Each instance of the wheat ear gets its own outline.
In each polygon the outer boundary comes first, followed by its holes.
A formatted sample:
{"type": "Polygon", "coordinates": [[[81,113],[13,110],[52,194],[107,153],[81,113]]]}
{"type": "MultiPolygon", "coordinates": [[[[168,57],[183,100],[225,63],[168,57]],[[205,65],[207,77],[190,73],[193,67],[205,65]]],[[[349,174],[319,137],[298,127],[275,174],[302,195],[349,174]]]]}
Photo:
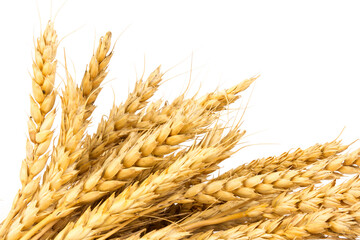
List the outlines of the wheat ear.
{"type": "MultiPolygon", "coordinates": [[[[197,176],[208,172],[208,168],[231,156],[231,152],[230,151],[236,144],[243,135],[243,132],[240,132],[235,129],[231,130],[224,136],[222,136],[224,129],[215,127],[215,131],[209,132],[205,138],[204,138],[198,143],[189,149],[178,154],[176,156],[172,161],[173,162],[182,157],[187,155],[189,151],[191,152],[193,148],[200,148],[204,147],[205,148],[209,146],[217,146],[222,147],[222,153],[217,157],[212,159],[211,163],[207,162],[202,164],[200,162],[198,165],[198,171],[197,176]]],[[[86,199],[90,198],[93,199],[102,192],[98,190],[94,192],[87,190],[85,191],[87,198],[81,197],[81,199],[86,199]]],[[[188,185],[192,178],[188,177],[190,178],[183,180],[183,185],[188,185]]],[[[98,181],[101,185],[105,183],[106,179],[98,181]]],[[[99,174],[97,178],[94,174],[90,179],[99,179],[99,174]]],[[[141,226],[144,222],[142,222],[138,224],[141,226]]],[[[116,182],[114,179],[109,182],[116,182]]],[[[92,189],[96,189],[96,187],[92,187],[92,189]]],[[[148,138],[146,135],[144,139],[148,138]]],[[[127,181],[125,178],[123,181],[127,181]]],[[[153,215],[157,213],[152,213],[153,215]]],[[[74,201],[78,202],[79,200],[74,201]]]]}
{"type": "Polygon", "coordinates": [[[327,235],[343,236],[352,238],[357,237],[360,233],[359,222],[359,211],[360,205],[358,203],[349,208],[343,209],[334,209],[328,208],[315,212],[303,214],[297,214],[282,218],[264,221],[260,226],[261,228],[266,229],[269,234],[271,232],[289,239],[296,239],[300,237],[305,237],[327,235]]]}
{"type": "MultiPolygon", "coordinates": [[[[68,84],[63,92],[62,103],[63,111],[61,129],[58,146],[54,150],[51,163],[44,175],[44,184],[36,195],[39,199],[34,201],[38,201],[42,204],[40,210],[39,205],[30,204],[26,211],[32,213],[20,218],[21,224],[12,227],[15,228],[28,227],[36,223],[36,219],[43,218],[39,212],[44,210],[52,204],[54,200],[54,191],[71,179],[77,172],[73,169],[68,169],[77,159],[81,151],[78,145],[88,124],[88,118],[94,108],[93,104],[99,92],[99,86],[106,75],[106,69],[111,57],[112,53],[105,55],[109,52],[111,33],[107,33],[100,41],[98,49],[90,62],[89,70],[85,72],[84,78],[80,91],[76,86],[67,71],[68,84]],[[58,170],[68,172],[65,174],[59,174],[58,170]]],[[[56,112],[52,111],[47,115],[49,119],[44,119],[43,128],[50,128],[56,112]]],[[[45,92],[49,91],[49,86],[53,87],[54,71],[50,77],[44,77],[44,86],[48,88],[45,92]],[[47,82],[51,80],[51,84],[47,82]]],[[[41,66],[41,61],[38,57],[34,66],[41,66]]],[[[51,69],[45,61],[42,68],[45,69],[51,69]]],[[[45,98],[42,104],[51,102],[45,98]]],[[[54,58],[56,49],[51,52],[54,58]]],[[[49,52],[50,47],[47,47],[45,52],[49,52]]],[[[39,107],[42,112],[44,108],[46,107],[39,107]]],[[[50,104],[54,105],[54,98],[50,104]]],[[[41,49],[36,51],[41,53],[41,49]]],[[[53,68],[55,72],[55,63],[53,68]]],[[[46,134],[40,134],[41,137],[46,134]]],[[[43,164],[47,163],[45,159],[43,164]]]]}
{"type": "Polygon", "coordinates": [[[23,164],[20,176],[21,181],[24,186],[43,169],[48,159],[48,155],[44,154],[48,149],[52,138],[53,132],[51,129],[55,115],[55,110],[51,111],[55,103],[56,93],[53,89],[54,85],[56,69],[56,62],[55,58],[58,45],[57,36],[52,22],[49,22],[42,36],[37,41],[37,45],[35,51],[35,57],[33,65],[32,94],[30,98],[30,111],[31,115],[28,121],[28,128],[30,141],[28,141],[27,148],[27,157],[23,164]]]}
{"type": "Polygon", "coordinates": [[[185,197],[191,198],[200,203],[207,204],[213,204],[219,201],[231,201],[239,198],[257,198],[269,194],[279,193],[293,189],[300,186],[304,187],[316,183],[324,179],[333,179],[339,177],[339,173],[359,173],[359,165],[353,165],[359,163],[360,158],[358,150],[349,154],[336,156],[325,159],[314,164],[308,169],[278,171],[255,175],[250,174],[238,177],[235,175],[227,179],[219,180],[212,180],[207,183],[202,183],[193,186],[186,192],[185,197]]]}
{"type": "MultiPolygon", "coordinates": [[[[163,107],[161,111],[157,112],[151,108],[148,113],[145,113],[144,120],[149,121],[158,122],[162,121],[166,123],[169,122],[171,116],[176,115],[180,109],[185,109],[185,113],[190,110],[193,114],[193,118],[183,117],[182,121],[178,123],[181,128],[179,137],[174,136],[168,139],[186,139],[185,135],[191,135],[203,133],[206,126],[218,119],[217,113],[235,101],[241,96],[237,95],[248,88],[257,78],[256,77],[247,79],[232,87],[221,92],[209,93],[198,99],[195,96],[189,99],[184,100],[184,94],[181,95],[170,104],[163,107]]],[[[167,168],[171,163],[171,161],[161,161],[155,165],[152,171],[160,171],[167,168]]],[[[212,171],[217,170],[216,166],[214,166],[212,171]]]]}
{"type": "MultiPolygon", "coordinates": [[[[265,203],[270,205],[261,213],[262,218],[272,219],[276,219],[280,217],[297,213],[313,213],[321,210],[325,208],[340,209],[348,209],[359,202],[360,194],[360,185],[359,176],[356,176],[351,179],[338,185],[335,185],[335,180],[324,186],[315,188],[314,185],[296,192],[291,193],[287,192],[282,193],[275,197],[256,200],[251,202],[245,200],[238,202],[229,202],[211,207],[211,208],[202,212],[198,213],[199,217],[195,215],[191,217],[196,220],[207,218],[214,212],[222,215],[226,214],[227,209],[234,204],[235,208],[230,208],[230,212],[244,211],[250,207],[254,207],[259,206],[265,203]]],[[[239,221],[238,220],[230,222],[220,228],[229,228],[235,225],[238,225],[239,221]]],[[[253,222],[254,218],[250,219],[246,219],[246,222],[253,222]]],[[[216,225],[214,228],[219,229],[216,225]]],[[[210,225],[209,228],[213,228],[210,225]]]]}
{"type": "Polygon", "coordinates": [[[334,140],[334,141],[321,144],[316,144],[308,148],[303,150],[299,148],[294,151],[290,152],[285,152],[279,156],[264,158],[255,160],[247,164],[242,165],[223,174],[216,178],[219,180],[226,179],[233,176],[244,176],[249,174],[254,175],[290,169],[301,169],[316,161],[330,157],[342,152],[347,149],[350,145],[344,145],[339,141],[334,140]]]}
{"type": "Polygon", "coordinates": [[[111,36],[112,36],[111,32],[107,32],[104,36],[100,38],[99,43],[97,49],[95,53],[92,57],[88,66],[84,74],[80,87],[81,92],[83,97],[86,101],[86,105],[85,110],[86,110],[85,117],[86,119],[91,115],[95,108],[94,103],[101,90],[100,86],[107,74],[107,68],[113,54],[112,50],[109,54],[111,44],[111,36]]]}
{"type": "MultiPolygon", "coordinates": [[[[359,220],[359,199],[360,195],[359,184],[359,176],[355,177],[336,186],[334,181],[324,186],[316,188],[312,186],[295,193],[288,194],[284,193],[273,199],[268,208],[258,209],[257,216],[261,215],[275,220],[263,220],[253,224],[243,225],[215,234],[212,231],[198,235],[194,235],[191,239],[196,239],[201,236],[212,237],[207,239],[212,239],[216,236],[220,236],[229,238],[234,236],[251,237],[260,234],[259,237],[269,237],[273,234],[292,239],[299,237],[303,237],[321,233],[328,234],[344,234],[348,236],[352,236],[359,233],[360,228],[352,228],[359,220]],[[277,227],[278,231],[265,231],[261,228],[253,229],[254,226],[258,226],[262,222],[263,226],[277,227]],[[328,214],[323,220],[318,212],[328,214]],[[285,216],[289,214],[293,216],[282,218],[278,216],[285,216]],[[296,212],[301,214],[294,215],[296,212]],[[279,224],[284,221],[284,224],[279,224]],[[320,221],[327,221],[325,223],[320,221]]],[[[184,223],[195,223],[210,218],[214,219],[218,218],[217,214],[223,215],[230,211],[234,212],[241,211],[239,207],[244,203],[228,202],[227,203],[213,207],[202,212],[197,213],[185,220],[185,222],[180,226],[187,226],[184,223]]],[[[262,204],[255,201],[253,208],[262,204]]],[[[208,226],[213,229],[217,229],[217,226],[208,226]]],[[[183,229],[189,230],[188,228],[183,227],[183,229]]]]}
{"type": "Polygon", "coordinates": [[[58,144],[54,148],[49,166],[46,170],[43,176],[43,183],[40,187],[36,186],[32,201],[28,204],[27,209],[32,214],[19,216],[9,229],[8,237],[9,239],[20,238],[31,226],[35,224],[37,220],[43,217],[38,213],[45,210],[53,204],[53,197],[57,190],[68,181],[68,179],[74,175],[74,170],[68,167],[72,165],[81,153],[80,141],[87,126],[88,125],[83,122],[85,110],[80,93],[70,75],[67,73],[67,84],[63,93],[62,102],[62,113],[61,126],[58,144]]]}
{"type": "Polygon", "coordinates": [[[187,218],[181,222],[172,224],[164,228],[156,230],[144,235],[143,237],[138,236],[134,235],[134,239],[150,239],[149,236],[155,236],[160,237],[158,239],[168,239],[166,235],[166,231],[176,236],[183,236],[183,238],[188,235],[191,235],[193,231],[200,229],[205,226],[214,224],[218,224],[235,219],[247,217],[251,216],[252,217],[259,215],[264,211],[266,205],[257,206],[249,209],[243,212],[239,212],[235,214],[229,214],[227,217],[225,214],[219,215],[219,213],[224,213],[233,211],[239,204],[238,202],[228,202],[228,203],[211,208],[204,211],[195,213],[187,218]]]}
{"type": "Polygon", "coordinates": [[[274,218],[288,214],[292,214],[296,212],[310,213],[318,211],[322,208],[344,209],[350,207],[359,202],[360,198],[360,180],[358,175],[342,183],[337,185],[335,180],[324,186],[317,188],[311,186],[298,192],[292,193],[283,193],[273,199],[271,204],[265,215],[268,218],[274,218]]]}
{"type": "Polygon", "coordinates": [[[26,158],[22,163],[20,173],[20,178],[22,185],[22,190],[20,190],[14,200],[12,209],[0,228],[0,236],[3,235],[11,220],[25,204],[24,200],[33,195],[37,188],[40,179],[33,179],[44,167],[49,157],[47,153],[53,134],[52,126],[55,116],[55,109],[53,109],[56,96],[54,85],[56,69],[56,62],[55,58],[58,45],[57,35],[52,22],[48,22],[43,34],[37,39],[37,43],[35,49],[35,55],[32,67],[33,68],[32,87],[32,96],[30,96],[30,116],[28,122],[28,129],[29,137],[26,144],[26,158]]]}
{"type": "Polygon", "coordinates": [[[215,232],[212,230],[196,234],[188,239],[234,239],[233,236],[237,239],[290,239],[295,239],[313,237],[321,238],[324,235],[344,236],[352,239],[360,234],[360,228],[358,227],[359,219],[359,211],[360,205],[358,203],[350,207],[341,210],[328,208],[309,213],[303,213],[267,220],[263,220],[253,223],[241,225],[226,230],[215,232]]]}

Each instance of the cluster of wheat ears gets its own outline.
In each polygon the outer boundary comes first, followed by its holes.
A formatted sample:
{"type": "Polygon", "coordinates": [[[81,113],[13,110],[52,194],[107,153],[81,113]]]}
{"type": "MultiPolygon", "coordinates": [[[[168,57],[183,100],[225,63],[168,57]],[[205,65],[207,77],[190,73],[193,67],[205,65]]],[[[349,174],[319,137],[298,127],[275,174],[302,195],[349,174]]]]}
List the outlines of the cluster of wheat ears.
{"type": "Polygon", "coordinates": [[[182,94],[170,103],[161,100],[149,101],[163,81],[163,73],[159,66],[145,79],[139,79],[124,103],[113,107],[107,117],[101,120],[95,133],[90,135],[86,132],[110,62],[113,54],[110,31],[101,38],[82,78],[81,85],[77,85],[67,70],[65,86],[60,95],[54,87],[57,65],[56,54],[59,43],[53,23],[49,22],[41,36],[37,38],[32,68],[32,93],[30,97],[30,115],[28,121],[28,138],[26,146],[26,157],[22,163],[20,174],[21,188],[18,192],[8,215],[0,225],[0,239],[57,239],[130,239],[202,239],[300,239],[339,238],[354,239],[360,235],[360,180],[358,175],[360,168],[360,150],[343,152],[350,147],[337,140],[287,152],[279,156],[258,159],[210,179],[211,174],[219,169],[219,163],[232,156],[245,133],[239,128],[240,124],[220,124],[219,117],[228,106],[239,98],[241,93],[255,81],[256,77],[245,80],[235,86],[225,90],[188,98],[182,94]],[[53,125],[57,110],[54,105],[58,94],[61,100],[61,121],[59,133],[53,145],[54,134],[53,125]],[[353,174],[352,178],[342,182],[336,180],[345,174],[353,174]],[[332,181],[322,184],[324,179],[332,181]]]}

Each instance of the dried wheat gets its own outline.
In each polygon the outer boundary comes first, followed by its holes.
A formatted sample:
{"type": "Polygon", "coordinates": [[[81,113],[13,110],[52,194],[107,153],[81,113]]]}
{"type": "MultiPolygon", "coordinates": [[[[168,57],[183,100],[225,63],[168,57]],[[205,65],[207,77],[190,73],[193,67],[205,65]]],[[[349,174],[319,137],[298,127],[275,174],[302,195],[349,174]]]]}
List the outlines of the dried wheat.
{"type": "Polygon", "coordinates": [[[160,173],[156,173],[150,176],[143,182],[139,185],[136,184],[128,187],[117,196],[112,196],[99,206],[88,213],[89,217],[81,217],[75,224],[72,230],[67,228],[60,233],[61,238],[67,239],[71,239],[76,236],[80,239],[88,237],[98,233],[97,229],[104,223],[109,224],[121,223],[136,217],[136,213],[141,213],[149,203],[156,203],[157,199],[170,195],[182,187],[182,182],[187,179],[197,174],[199,170],[199,164],[205,166],[215,160],[227,148],[220,145],[210,146],[195,147],[185,155],[177,160],[166,170],[160,173]]]}
{"type": "Polygon", "coordinates": [[[303,150],[299,148],[292,152],[285,152],[279,156],[259,159],[253,161],[248,164],[241,165],[235,169],[233,169],[217,177],[218,180],[226,179],[235,175],[238,176],[244,176],[250,174],[254,175],[263,174],[271,172],[284,170],[291,169],[300,169],[305,167],[312,163],[322,159],[330,157],[342,152],[347,149],[350,145],[344,145],[339,141],[334,140],[334,141],[321,144],[316,144],[308,148],[303,150]]]}
{"type": "Polygon", "coordinates": [[[271,172],[255,175],[251,173],[238,177],[235,175],[227,179],[217,180],[219,179],[212,180],[207,183],[202,183],[192,186],[185,195],[186,197],[191,198],[203,204],[213,204],[219,201],[231,201],[239,198],[258,198],[267,194],[279,193],[293,189],[297,187],[302,187],[317,183],[321,180],[338,178],[343,173],[347,174],[352,173],[359,173],[360,170],[358,165],[353,165],[359,163],[360,158],[359,149],[349,154],[330,157],[311,165],[309,169],[286,170],[271,172]]]}
{"type": "Polygon", "coordinates": [[[55,60],[58,44],[57,36],[53,23],[49,21],[42,35],[37,39],[37,43],[35,49],[35,55],[32,67],[33,68],[32,87],[32,96],[30,96],[30,116],[28,122],[28,129],[29,137],[26,144],[26,158],[22,163],[20,173],[20,179],[22,184],[22,188],[17,194],[14,200],[11,211],[3,223],[0,229],[0,237],[6,232],[10,222],[21,209],[26,205],[27,199],[33,195],[39,184],[40,178],[32,179],[42,171],[49,157],[47,151],[52,139],[53,133],[52,126],[55,116],[55,109],[53,109],[56,96],[56,91],[54,90],[54,85],[57,61],[55,60]]]}

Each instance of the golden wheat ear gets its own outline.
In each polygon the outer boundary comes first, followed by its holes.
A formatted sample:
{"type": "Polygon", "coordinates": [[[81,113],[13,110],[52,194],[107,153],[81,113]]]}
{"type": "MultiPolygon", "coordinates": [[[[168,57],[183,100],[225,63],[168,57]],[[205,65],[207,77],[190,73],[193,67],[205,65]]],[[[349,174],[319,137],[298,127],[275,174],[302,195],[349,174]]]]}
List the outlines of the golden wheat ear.
{"type": "Polygon", "coordinates": [[[0,228],[0,236],[10,229],[8,229],[10,223],[19,211],[24,208],[37,189],[41,178],[34,179],[44,168],[49,157],[48,149],[52,140],[53,134],[52,126],[54,121],[55,115],[54,103],[57,94],[54,88],[57,61],[55,60],[58,44],[59,44],[56,32],[54,29],[54,23],[49,21],[44,31],[36,41],[35,50],[35,54],[32,66],[33,71],[32,82],[32,94],[30,97],[30,114],[28,122],[28,131],[29,137],[26,144],[26,157],[21,166],[20,175],[20,179],[22,184],[22,188],[18,193],[13,203],[12,209],[0,228]]]}
{"type": "Polygon", "coordinates": [[[35,51],[35,58],[32,66],[33,70],[32,85],[32,96],[30,96],[30,116],[28,122],[29,140],[27,144],[27,157],[22,166],[20,177],[23,187],[37,175],[44,167],[47,161],[48,157],[47,151],[52,139],[53,132],[51,128],[55,117],[55,111],[53,108],[56,96],[56,92],[54,89],[54,85],[57,61],[55,60],[58,44],[57,35],[54,29],[54,24],[49,21],[42,36],[37,39],[37,43],[35,51]]]}
{"type": "Polygon", "coordinates": [[[104,36],[100,38],[98,46],[95,53],[92,57],[88,66],[85,72],[80,86],[80,90],[83,97],[86,103],[86,107],[85,119],[88,119],[90,115],[91,115],[95,108],[94,103],[101,90],[100,86],[107,74],[107,70],[108,66],[113,54],[113,51],[110,51],[111,43],[111,39],[112,35],[111,32],[107,32],[104,36]]]}
{"type": "Polygon", "coordinates": [[[279,156],[265,158],[253,160],[248,164],[241,165],[234,169],[230,170],[223,174],[217,177],[218,180],[227,178],[231,177],[235,175],[241,177],[250,174],[256,175],[257,174],[263,174],[281,170],[293,169],[294,170],[303,168],[311,164],[321,160],[329,157],[334,156],[348,149],[349,145],[342,144],[341,141],[334,140],[334,141],[323,143],[325,144],[316,144],[307,148],[303,150],[299,148],[294,151],[290,152],[285,152],[279,156]]]}

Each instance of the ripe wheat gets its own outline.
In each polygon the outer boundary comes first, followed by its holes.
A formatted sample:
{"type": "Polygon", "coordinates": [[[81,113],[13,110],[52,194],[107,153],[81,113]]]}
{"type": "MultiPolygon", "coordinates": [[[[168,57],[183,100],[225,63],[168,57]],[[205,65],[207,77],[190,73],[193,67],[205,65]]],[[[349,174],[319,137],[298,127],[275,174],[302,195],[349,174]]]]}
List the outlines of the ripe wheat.
{"type": "Polygon", "coordinates": [[[51,20],[36,42],[33,64],[32,88],[25,159],[22,163],[20,173],[21,188],[16,195],[8,215],[0,225],[0,239],[8,240],[49,239],[62,240],[119,239],[137,240],[156,239],[200,239],[205,240],[228,239],[292,239],[339,238],[354,239],[360,235],[360,150],[346,151],[350,146],[337,140],[287,152],[279,156],[262,158],[240,166],[211,179],[211,176],[225,159],[232,158],[246,132],[240,128],[240,123],[222,122],[221,116],[258,77],[251,77],[227,89],[198,96],[187,97],[182,93],[170,103],[163,100],[151,101],[166,77],[159,65],[146,79],[141,78],[136,81],[134,89],[123,103],[113,106],[108,116],[101,119],[94,134],[87,133],[102,85],[108,73],[114,53],[110,31],[101,37],[96,49],[91,58],[79,85],[69,72],[65,61],[66,82],[62,92],[54,88],[57,65],[56,53],[59,43],[54,26],[51,20]],[[58,94],[61,102],[60,132],[51,150],[50,144],[55,140],[53,125],[58,110],[54,108],[58,94]],[[336,180],[346,175],[354,176],[341,184],[336,180]],[[327,184],[322,180],[332,180],[327,184]]]}

